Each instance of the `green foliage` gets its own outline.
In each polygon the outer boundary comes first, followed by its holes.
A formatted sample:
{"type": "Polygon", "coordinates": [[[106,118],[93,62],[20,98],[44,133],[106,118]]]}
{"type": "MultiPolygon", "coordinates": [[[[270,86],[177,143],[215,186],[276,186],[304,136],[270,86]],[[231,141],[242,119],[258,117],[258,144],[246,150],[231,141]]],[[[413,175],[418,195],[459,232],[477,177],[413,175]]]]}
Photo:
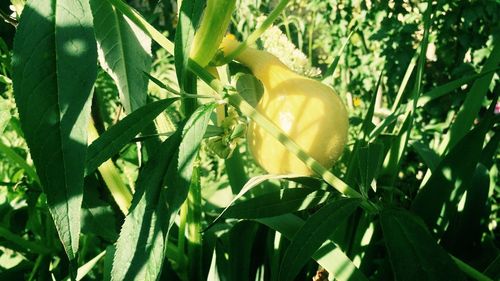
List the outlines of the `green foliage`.
{"type": "Polygon", "coordinates": [[[237,1],[228,30],[239,39],[276,55],[291,69],[331,86],[345,102],[350,116],[349,140],[343,155],[330,172],[314,160],[255,108],[266,88],[247,68],[217,53],[207,69],[190,58],[197,31],[209,34],[196,49],[212,54],[226,28],[224,19],[211,27],[203,11],[209,5],[213,9],[211,17],[231,12],[212,0],[177,1],[65,0],[35,1],[10,0],[0,3],[0,250],[0,280],[308,280],[328,273],[328,280],[497,280],[500,276],[500,237],[499,120],[500,3],[488,0],[449,2],[415,1],[237,1]],[[253,160],[245,144],[246,121],[253,119],[317,173],[312,177],[266,174],[253,160]]]}

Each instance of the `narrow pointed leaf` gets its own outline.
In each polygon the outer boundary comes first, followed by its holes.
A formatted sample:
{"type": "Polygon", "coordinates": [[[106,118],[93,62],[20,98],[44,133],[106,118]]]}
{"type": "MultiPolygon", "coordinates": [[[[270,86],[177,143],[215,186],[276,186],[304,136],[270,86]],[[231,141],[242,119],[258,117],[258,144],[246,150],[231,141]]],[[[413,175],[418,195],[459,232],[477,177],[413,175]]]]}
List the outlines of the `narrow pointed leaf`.
{"type": "Polygon", "coordinates": [[[161,272],[162,264],[165,257],[166,241],[170,228],[181,205],[186,198],[191,179],[194,160],[197,156],[199,147],[215,104],[206,104],[196,111],[184,126],[180,126],[177,132],[171,136],[162,144],[158,153],[153,155],[140,174],[137,184],[137,188],[130,211],[126,218],[119,237],[110,280],[157,280],[161,272]]]}
{"type": "Polygon", "coordinates": [[[312,256],[336,229],[340,224],[344,220],[355,211],[361,201],[360,199],[339,199],[326,205],[311,216],[297,232],[294,236],[289,246],[286,251],[280,266],[279,280],[293,280],[302,268],[312,256]]]}
{"type": "Polygon", "coordinates": [[[146,276],[158,274],[163,260],[163,249],[168,225],[166,221],[162,221],[158,218],[161,214],[158,210],[160,202],[160,196],[165,175],[169,166],[176,157],[178,147],[181,140],[181,135],[179,132],[169,137],[161,146],[157,154],[153,155],[145,165],[141,172],[137,181],[135,194],[128,214],[123,225],[116,245],[116,249],[111,274],[111,280],[156,280],[157,278],[146,279],[146,276]],[[157,267],[154,273],[151,270],[151,264],[155,264],[157,267]]]}
{"type": "Polygon", "coordinates": [[[104,69],[114,80],[118,88],[121,102],[127,114],[128,114],[142,106],[146,103],[147,87],[149,80],[143,73],[149,72],[151,65],[151,38],[144,33],[143,31],[117,10],[107,1],[98,0],[90,0],[93,16],[94,14],[95,35],[99,48],[99,62],[104,69]]]}
{"type": "Polygon", "coordinates": [[[78,250],[84,172],[87,144],[87,128],[90,112],[90,97],[97,70],[96,64],[97,56],[90,9],[87,2],[74,0],[49,0],[45,1],[28,1],[23,11],[15,38],[13,61],[13,73],[14,91],[23,131],[44,191],[47,195],[47,201],[63,246],[70,260],[74,259],[78,250]]]}
{"type": "Polygon", "coordinates": [[[173,98],[158,101],[148,104],[142,107],[128,115],[106,131],[89,146],[87,154],[86,169],[86,173],[87,175],[91,173],[107,160],[116,154],[145,128],[162,112],[177,99],[173,98]]]}
{"type": "MultiPolygon", "coordinates": [[[[331,276],[340,281],[367,281],[368,279],[353,263],[345,253],[331,241],[327,239],[321,246],[312,256],[322,267],[326,269],[331,276]]],[[[257,221],[280,233],[288,239],[292,239],[300,228],[304,225],[304,221],[298,217],[292,214],[287,214],[280,216],[256,219],[257,221]]]]}
{"type": "Polygon", "coordinates": [[[313,207],[325,202],[331,193],[323,190],[319,190],[304,188],[295,188],[291,189],[284,189],[270,192],[234,205],[228,208],[223,216],[231,218],[252,219],[266,217],[276,216],[313,207]]]}
{"type": "Polygon", "coordinates": [[[491,124],[491,119],[487,119],[482,122],[465,136],[441,161],[435,169],[426,184],[419,191],[412,204],[412,210],[421,216],[431,230],[441,236],[449,221],[457,211],[457,206],[464,193],[469,186],[477,164],[480,158],[485,136],[491,124]]]}
{"type": "Polygon", "coordinates": [[[382,212],[380,216],[380,221],[389,257],[395,276],[395,280],[409,281],[416,280],[437,280],[465,280],[464,276],[450,257],[437,243],[419,219],[407,211],[389,209],[382,212]]]}

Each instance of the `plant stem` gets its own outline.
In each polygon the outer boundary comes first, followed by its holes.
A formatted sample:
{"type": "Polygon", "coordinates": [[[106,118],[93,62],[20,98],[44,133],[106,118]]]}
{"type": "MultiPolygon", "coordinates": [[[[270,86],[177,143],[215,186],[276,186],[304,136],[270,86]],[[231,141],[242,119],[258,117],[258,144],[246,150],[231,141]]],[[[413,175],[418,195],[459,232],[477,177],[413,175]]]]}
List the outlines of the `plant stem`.
{"type": "Polygon", "coordinates": [[[454,260],[457,265],[465,274],[474,279],[480,281],[493,281],[492,279],[482,273],[478,271],[474,268],[457,258],[452,255],[449,256],[454,260]]]}

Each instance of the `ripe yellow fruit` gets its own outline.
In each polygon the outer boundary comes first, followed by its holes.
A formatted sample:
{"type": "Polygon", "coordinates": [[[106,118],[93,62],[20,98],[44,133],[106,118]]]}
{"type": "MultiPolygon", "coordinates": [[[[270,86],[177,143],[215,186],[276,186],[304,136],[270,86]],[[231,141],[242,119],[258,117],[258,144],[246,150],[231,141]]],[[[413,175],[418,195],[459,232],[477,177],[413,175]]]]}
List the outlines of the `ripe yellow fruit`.
{"type": "MultiPolygon", "coordinates": [[[[257,111],[264,115],[280,128],[308,154],[328,169],[332,167],[334,163],[340,156],[347,141],[348,125],[348,114],[343,103],[337,94],[329,87],[319,82],[295,73],[282,63],[278,58],[267,52],[251,48],[247,48],[237,56],[236,60],[247,66],[264,85],[264,93],[256,108],[257,111]]],[[[279,142],[254,122],[250,122],[247,134],[248,146],[256,161],[270,174],[287,174],[312,175],[313,173],[304,163],[291,153],[279,142]]],[[[240,43],[231,37],[226,37],[220,45],[225,56],[238,47],[240,43]]]]}

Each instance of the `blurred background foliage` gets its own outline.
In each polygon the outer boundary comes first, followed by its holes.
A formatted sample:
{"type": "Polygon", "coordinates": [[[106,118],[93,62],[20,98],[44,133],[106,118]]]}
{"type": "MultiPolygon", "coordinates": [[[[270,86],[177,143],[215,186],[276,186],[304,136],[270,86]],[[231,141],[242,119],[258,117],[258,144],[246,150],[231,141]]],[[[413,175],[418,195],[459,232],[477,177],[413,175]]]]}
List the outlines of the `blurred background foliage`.
{"type": "MultiPolygon", "coordinates": [[[[424,2],[411,0],[397,1],[354,0],[350,1],[292,0],[275,25],[262,36],[257,45],[277,54],[287,64],[296,70],[330,85],[337,91],[349,108],[351,121],[351,140],[347,150],[348,155],[372,99],[372,95],[376,93],[375,120],[379,122],[386,118],[401,86],[404,75],[423,37],[422,15],[425,8],[424,2]],[[342,54],[336,70],[333,74],[327,71],[338,54],[342,54]],[[379,90],[373,94],[380,73],[383,73],[379,90]]],[[[64,255],[36,178],[19,123],[12,91],[10,59],[15,29],[11,23],[15,23],[22,0],[0,2],[0,11],[3,18],[12,17],[12,22],[2,21],[0,27],[0,281],[16,278],[35,280],[49,280],[49,276],[65,277],[64,255]]],[[[479,73],[492,50],[494,36],[500,36],[500,3],[495,0],[470,0],[466,1],[436,1],[430,34],[423,79],[423,92],[459,78],[479,73]]],[[[84,216],[81,263],[97,255],[115,240],[124,218],[98,176],[90,176],[86,183],[89,191],[84,200],[84,216]],[[94,215],[103,218],[111,227],[105,230],[92,223],[94,215]]],[[[423,142],[431,149],[437,150],[442,138],[463,102],[471,84],[467,84],[430,102],[418,111],[411,138],[412,142],[423,142]]],[[[486,221],[481,222],[485,230],[480,238],[481,245],[473,245],[474,250],[487,254],[457,253],[460,257],[481,269],[500,253],[500,180],[498,175],[499,159],[498,148],[493,148],[493,159],[489,173],[490,187],[487,204],[490,210],[486,221]]],[[[231,192],[225,162],[204,145],[199,162],[207,217],[217,215],[218,208],[225,206],[237,190],[231,192]]],[[[116,86],[108,75],[101,70],[96,84],[93,105],[93,117],[98,120],[96,126],[101,132],[122,118],[116,86]]],[[[427,169],[418,153],[408,150],[397,176],[395,199],[402,206],[408,206],[415,195],[427,169]]],[[[278,0],[239,0],[229,31],[240,38],[246,38],[277,4],[278,0]]],[[[128,0],[129,4],[137,9],[147,20],[173,40],[176,26],[177,4],[175,0],[128,0]]],[[[234,230],[216,242],[230,248],[237,234],[244,235],[249,239],[248,253],[261,251],[255,245],[273,246],[272,232],[251,222],[238,223],[234,230]]],[[[154,44],[152,76],[177,89],[173,58],[154,44]]],[[[136,144],[131,144],[114,158],[123,180],[132,190],[139,164],[136,144]]],[[[244,159],[246,175],[253,176],[262,172],[250,160],[243,142],[235,152],[236,156],[244,159]]],[[[500,90],[499,75],[496,71],[478,120],[500,90]]],[[[162,118],[170,125],[163,129],[168,133],[182,117],[172,106],[162,118]]],[[[249,197],[255,196],[264,190],[276,189],[289,183],[272,181],[264,187],[253,189],[249,197]]],[[[149,88],[151,100],[165,97],[169,94],[151,82],[149,88]]],[[[107,261],[90,272],[89,280],[100,280],[107,261]]],[[[304,269],[300,278],[310,278],[317,268],[312,262],[304,269]]],[[[336,168],[338,174],[344,176],[347,164],[345,158],[336,168]]],[[[405,103],[415,79],[412,75],[403,97],[405,103]]],[[[229,226],[219,226],[213,233],[227,231],[229,226]]],[[[378,271],[373,278],[386,276],[378,271]]],[[[494,110],[498,117],[500,105],[494,110]]],[[[163,274],[176,269],[174,265],[163,274]]],[[[243,182],[230,184],[242,186],[243,182]]]]}

